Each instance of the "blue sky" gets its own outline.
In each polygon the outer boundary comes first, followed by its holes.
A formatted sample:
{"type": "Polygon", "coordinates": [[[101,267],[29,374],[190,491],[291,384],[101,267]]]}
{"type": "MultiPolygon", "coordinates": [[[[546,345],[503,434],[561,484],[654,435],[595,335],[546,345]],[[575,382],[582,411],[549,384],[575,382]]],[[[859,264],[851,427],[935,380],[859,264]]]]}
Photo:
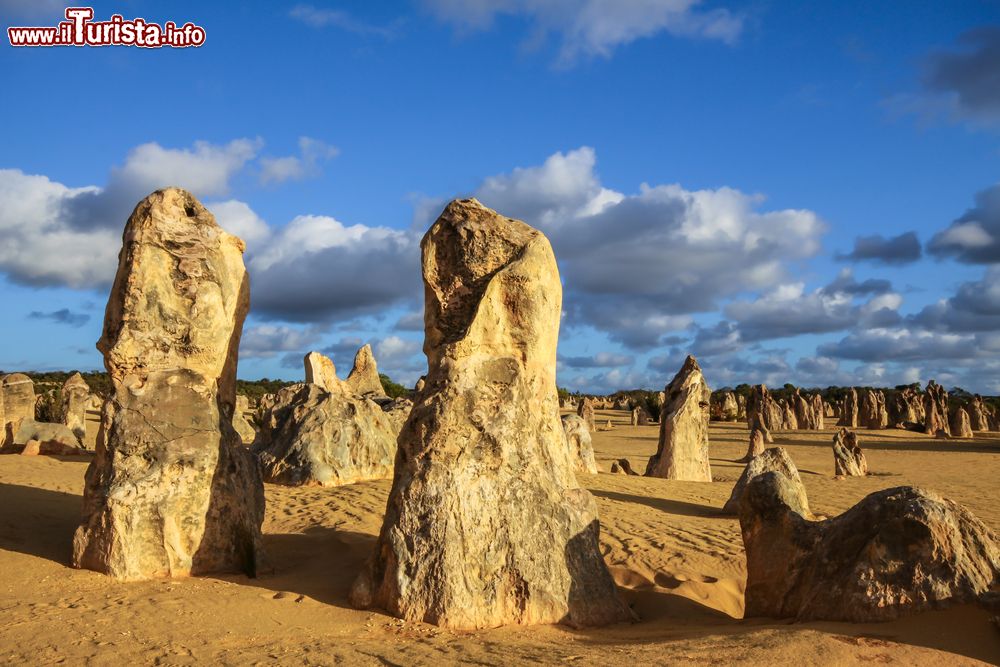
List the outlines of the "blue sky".
{"type": "MultiPolygon", "coordinates": [[[[155,188],[178,184],[193,191],[227,228],[246,239],[254,305],[244,333],[239,376],[302,378],[301,356],[310,349],[326,350],[343,372],[360,343],[373,342],[380,368],[409,385],[423,370],[418,239],[449,198],[469,195],[541,229],[551,238],[566,287],[558,382],[572,389],[601,392],[667,383],[688,351],[697,354],[713,387],[742,382],[890,385],[932,378],[994,395],[1000,389],[1000,120],[1000,4],[993,2],[693,2],[689,0],[419,0],[395,3],[94,3],[95,15],[195,23],[207,29],[206,45],[194,49],[78,48],[20,49],[0,45],[0,72],[6,103],[0,106],[0,369],[100,368],[95,347],[124,222],[136,202],[155,188]]],[[[2,25],[55,25],[64,4],[0,0],[2,25]]]]}

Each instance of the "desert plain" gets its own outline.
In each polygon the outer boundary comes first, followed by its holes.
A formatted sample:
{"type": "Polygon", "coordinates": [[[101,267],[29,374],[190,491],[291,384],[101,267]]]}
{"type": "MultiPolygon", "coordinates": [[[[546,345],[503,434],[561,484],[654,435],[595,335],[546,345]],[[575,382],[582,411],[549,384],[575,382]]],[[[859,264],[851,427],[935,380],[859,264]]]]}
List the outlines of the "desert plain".
{"type": "MultiPolygon", "coordinates": [[[[510,664],[626,665],[647,664],[950,664],[1000,663],[1000,635],[990,612],[974,605],[955,605],[882,623],[863,624],[742,619],[745,560],[738,520],[718,513],[743,469],[748,431],[745,423],[710,422],[710,449],[713,483],[686,482],[608,473],[612,462],[626,457],[639,472],[656,449],[659,425],[630,426],[627,411],[598,410],[594,446],[600,475],[577,474],[579,483],[597,498],[601,525],[600,545],[609,569],[639,621],[579,630],[560,625],[514,626],[466,632],[398,619],[381,612],[354,609],[347,600],[350,587],[377,540],[391,480],[368,481],[337,487],[293,487],[265,484],[264,545],[273,570],[254,577],[219,575],[122,583],[95,572],[70,568],[72,535],[81,518],[81,495],[89,456],[0,456],[0,641],[2,662],[40,664],[369,664],[373,665],[510,664]]],[[[775,445],[785,447],[797,465],[814,513],[835,517],[873,491],[906,484],[932,490],[963,504],[995,531],[1000,527],[996,482],[1000,475],[1000,433],[977,433],[972,440],[943,440],[902,430],[858,431],[872,472],[866,477],[835,478],[831,442],[835,428],[821,431],[775,431],[775,445]]]]}

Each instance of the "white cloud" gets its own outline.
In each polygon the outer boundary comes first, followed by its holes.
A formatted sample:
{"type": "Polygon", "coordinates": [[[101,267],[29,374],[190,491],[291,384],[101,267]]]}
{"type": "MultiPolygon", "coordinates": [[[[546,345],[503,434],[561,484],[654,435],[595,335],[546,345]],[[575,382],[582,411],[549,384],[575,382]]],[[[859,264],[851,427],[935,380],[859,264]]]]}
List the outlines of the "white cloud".
{"type": "Polygon", "coordinates": [[[655,346],[663,335],[690,325],[690,314],[717,309],[719,300],[742,292],[774,287],[787,279],[788,263],[813,256],[819,249],[824,226],[815,213],[805,210],[758,211],[764,198],[725,187],[713,190],[687,190],[678,185],[641,186],[636,194],[628,195],[604,188],[595,173],[595,151],[586,147],[565,153],[555,153],[537,167],[520,168],[485,180],[475,194],[487,205],[542,229],[552,242],[565,282],[565,304],[568,325],[588,324],[609,333],[613,339],[639,349],[655,346]]]}
{"type": "Polygon", "coordinates": [[[724,9],[699,10],[700,0],[424,0],[424,4],[433,15],[465,32],[479,31],[489,29],[497,17],[502,15],[520,17],[529,22],[534,41],[539,41],[549,33],[557,35],[560,41],[559,63],[566,66],[582,56],[610,57],[618,47],[665,32],[674,36],[697,37],[735,43],[742,30],[742,18],[724,9]]]}
{"type": "Polygon", "coordinates": [[[236,200],[229,200],[225,201],[209,203],[205,206],[213,213],[219,225],[228,232],[237,236],[246,242],[251,247],[269,238],[271,233],[269,226],[244,202],[236,200]]]}
{"type": "Polygon", "coordinates": [[[298,139],[299,155],[274,158],[264,157],[260,159],[260,182],[265,184],[272,183],[279,183],[291,180],[298,180],[319,175],[320,171],[320,163],[336,157],[339,153],[339,149],[319,140],[303,136],[298,139]]]}
{"type": "Polygon", "coordinates": [[[301,328],[266,323],[245,328],[241,339],[240,350],[240,356],[244,358],[270,358],[282,352],[307,352],[309,348],[317,343],[321,336],[321,331],[315,327],[301,328]]]}

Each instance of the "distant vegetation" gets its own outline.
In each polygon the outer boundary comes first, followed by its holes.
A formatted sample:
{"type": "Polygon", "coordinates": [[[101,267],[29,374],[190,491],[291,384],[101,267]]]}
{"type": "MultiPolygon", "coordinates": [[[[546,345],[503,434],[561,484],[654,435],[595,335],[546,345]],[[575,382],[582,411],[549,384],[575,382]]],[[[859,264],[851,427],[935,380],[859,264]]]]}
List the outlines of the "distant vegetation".
{"type": "Polygon", "coordinates": [[[383,373],[379,373],[379,377],[384,391],[389,397],[394,398],[407,397],[411,394],[411,390],[395,382],[387,375],[383,373]]]}

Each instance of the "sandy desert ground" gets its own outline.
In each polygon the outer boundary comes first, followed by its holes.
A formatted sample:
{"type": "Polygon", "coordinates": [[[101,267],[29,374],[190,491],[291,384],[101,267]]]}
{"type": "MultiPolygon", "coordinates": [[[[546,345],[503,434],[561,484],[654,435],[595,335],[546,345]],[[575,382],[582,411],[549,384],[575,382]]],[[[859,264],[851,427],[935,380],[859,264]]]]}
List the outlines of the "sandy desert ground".
{"type": "MultiPolygon", "coordinates": [[[[1000,635],[986,611],[965,605],[884,624],[791,623],[769,620],[742,620],[743,552],[737,520],[717,515],[743,467],[732,461],[745,453],[747,432],[744,424],[711,424],[713,483],[687,483],[606,474],[579,477],[599,502],[606,561],[642,621],[600,629],[574,630],[559,626],[510,627],[478,632],[454,632],[349,607],[347,589],[375,541],[389,485],[389,480],[328,489],[268,486],[265,543],[276,571],[256,579],[228,576],[122,584],[95,573],[68,568],[71,538],[78,518],[86,459],[0,455],[0,661],[39,664],[370,664],[374,665],[509,664],[633,665],[644,664],[967,664],[1000,662],[1000,635]]],[[[830,431],[776,433],[776,444],[787,447],[802,474],[813,510],[832,517],[871,492],[894,485],[919,485],[962,502],[994,529],[1000,528],[996,486],[1000,469],[1000,434],[979,435],[972,441],[943,441],[901,431],[861,432],[873,476],[834,480],[830,431]]],[[[611,417],[616,428],[594,434],[600,468],[607,472],[613,459],[626,456],[639,471],[656,448],[657,426],[630,427],[625,412],[598,411],[598,424],[611,417]]]]}

